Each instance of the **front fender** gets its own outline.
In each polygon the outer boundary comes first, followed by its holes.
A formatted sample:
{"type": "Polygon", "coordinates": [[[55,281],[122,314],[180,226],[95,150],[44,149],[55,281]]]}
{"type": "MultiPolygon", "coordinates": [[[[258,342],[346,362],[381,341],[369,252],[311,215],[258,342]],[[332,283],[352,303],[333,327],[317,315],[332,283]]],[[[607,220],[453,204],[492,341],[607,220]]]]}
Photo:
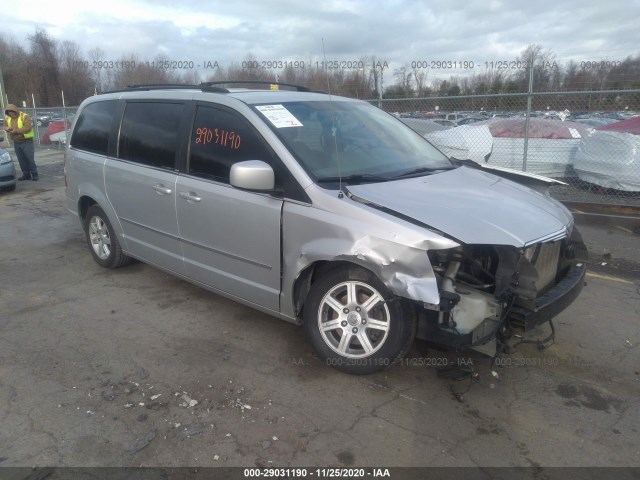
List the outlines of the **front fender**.
{"type": "Polygon", "coordinates": [[[396,295],[425,303],[438,304],[440,299],[436,278],[426,251],[455,247],[459,244],[413,225],[406,225],[396,219],[388,219],[385,214],[373,215],[374,222],[357,220],[310,207],[288,205],[285,209],[283,220],[283,286],[281,296],[281,314],[294,318],[298,314],[294,297],[295,287],[302,273],[317,262],[346,262],[360,266],[372,272],[396,295]]]}

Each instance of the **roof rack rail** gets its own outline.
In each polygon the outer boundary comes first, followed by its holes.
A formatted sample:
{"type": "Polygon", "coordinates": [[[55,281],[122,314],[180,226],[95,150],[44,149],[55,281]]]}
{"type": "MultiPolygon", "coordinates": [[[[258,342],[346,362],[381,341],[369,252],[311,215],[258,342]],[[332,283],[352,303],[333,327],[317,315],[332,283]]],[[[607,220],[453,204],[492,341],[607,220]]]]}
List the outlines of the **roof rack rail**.
{"type": "Polygon", "coordinates": [[[204,82],[199,85],[202,87],[213,87],[214,85],[243,84],[275,85],[282,86],[286,86],[294,88],[300,92],[311,92],[311,90],[304,86],[274,81],[248,80],[229,80],[225,81],[204,82]]]}
{"type": "Polygon", "coordinates": [[[219,81],[203,82],[197,85],[181,84],[139,84],[127,85],[126,89],[113,90],[105,93],[117,93],[129,91],[154,90],[179,89],[198,89],[204,92],[231,93],[229,89],[216,85],[224,85],[233,84],[231,85],[246,84],[275,85],[291,87],[300,92],[313,92],[309,88],[299,85],[280,82],[263,81],[255,80],[228,80],[226,81],[219,81]]]}
{"type": "Polygon", "coordinates": [[[128,85],[124,88],[120,88],[103,92],[101,92],[105,94],[116,93],[120,93],[132,91],[148,90],[169,89],[196,89],[200,87],[192,85],[164,84],[135,84],[133,85],[128,85]]]}
{"type": "Polygon", "coordinates": [[[167,89],[199,89],[200,87],[199,85],[177,84],[135,84],[133,85],[127,85],[127,90],[144,90],[167,89]]]}

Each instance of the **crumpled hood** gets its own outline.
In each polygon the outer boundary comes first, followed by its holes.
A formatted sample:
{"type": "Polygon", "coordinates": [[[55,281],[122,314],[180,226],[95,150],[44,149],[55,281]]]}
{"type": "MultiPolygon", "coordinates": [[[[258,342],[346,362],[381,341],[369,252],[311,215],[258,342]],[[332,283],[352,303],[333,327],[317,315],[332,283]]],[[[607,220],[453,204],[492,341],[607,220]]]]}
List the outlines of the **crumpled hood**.
{"type": "Polygon", "coordinates": [[[445,233],[466,244],[511,245],[517,247],[523,247],[539,241],[560,238],[566,235],[573,223],[572,215],[564,206],[555,200],[521,185],[488,173],[464,167],[422,177],[387,182],[347,186],[348,191],[355,196],[353,200],[374,204],[396,213],[413,219],[445,233]]]}

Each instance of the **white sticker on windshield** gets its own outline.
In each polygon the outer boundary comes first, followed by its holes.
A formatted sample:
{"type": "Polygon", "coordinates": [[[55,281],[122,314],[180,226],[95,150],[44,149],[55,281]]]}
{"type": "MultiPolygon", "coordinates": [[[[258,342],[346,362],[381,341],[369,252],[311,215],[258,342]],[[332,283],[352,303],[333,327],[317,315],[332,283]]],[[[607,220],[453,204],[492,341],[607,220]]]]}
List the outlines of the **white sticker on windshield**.
{"type": "Polygon", "coordinates": [[[263,106],[256,106],[256,109],[260,111],[276,128],[298,127],[303,126],[301,122],[282,105],[265,105],[263,106]]]}
{"type": "Polygon", "coordinates": [[[569,132],[570,132],[573,138],[581,138],[579,131],[573,128],[569,128],[569,132]]]}

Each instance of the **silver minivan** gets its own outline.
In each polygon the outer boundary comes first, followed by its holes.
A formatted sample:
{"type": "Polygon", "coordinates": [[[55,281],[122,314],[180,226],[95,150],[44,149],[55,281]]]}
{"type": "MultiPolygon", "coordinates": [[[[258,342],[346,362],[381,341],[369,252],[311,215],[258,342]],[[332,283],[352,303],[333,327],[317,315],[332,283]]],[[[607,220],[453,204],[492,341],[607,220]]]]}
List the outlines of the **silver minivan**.
{"type": "Polygon", "coordinates": [[[326,363],[348,373],[365,374],[383,369],[406,354],[416,336],[445,347],[480,349],[493,355],[505,350],[508,337],[549,321],[576,298],[584,284],[585,264],[579,258],[585,249],[568,210],[548,195],[479,168],[454,162],[399,120],[366,102],[308,91],[304,86],[289,90],[232,89],[209,83],[196,86],[135,86],[123,91],[89,97],[80,106],[66,151],[66,194],[68,210],[80,219],[94,261],[106,268],[120,267],[136,259],[271,315],[303,326],[313,347],[326,363]]]}

